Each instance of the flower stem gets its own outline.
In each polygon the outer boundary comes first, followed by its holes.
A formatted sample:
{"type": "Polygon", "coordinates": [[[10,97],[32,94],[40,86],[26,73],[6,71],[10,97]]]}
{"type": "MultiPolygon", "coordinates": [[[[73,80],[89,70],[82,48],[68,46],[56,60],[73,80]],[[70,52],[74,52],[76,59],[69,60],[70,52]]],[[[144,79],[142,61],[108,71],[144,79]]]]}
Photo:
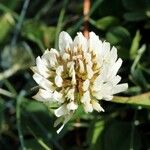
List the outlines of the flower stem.
{"type": "Polygon", "coordinates": [[[11,47],[15,46],[17,41],[18,37],[20,31],[25,17],[27,10],[27,9],[29,5],[30,0],[25,0],[23,6],[22,11],[21,9],[21,14],[20,14],[18,22],[14,31],[13,37],[11,43],[11,47]]]}
{"type": "Polygon", "coordinates": [[[89,34],[89,27],[88,22],[89,18],[90,4],[90,0],[84,0],[83,4],[83,8],[84,22],[84,28],[83,33],[86,38],[88,38],[89,34]]]}
{"type": "MultiPolygon", "coordinates": [[[[79,131],[79,127],[76,127],[76,143],[80,148],[81,144],[79,131]]],[[[80,119],[79,117],[76,121],[76,123],[80,123],[80,119]]]]}

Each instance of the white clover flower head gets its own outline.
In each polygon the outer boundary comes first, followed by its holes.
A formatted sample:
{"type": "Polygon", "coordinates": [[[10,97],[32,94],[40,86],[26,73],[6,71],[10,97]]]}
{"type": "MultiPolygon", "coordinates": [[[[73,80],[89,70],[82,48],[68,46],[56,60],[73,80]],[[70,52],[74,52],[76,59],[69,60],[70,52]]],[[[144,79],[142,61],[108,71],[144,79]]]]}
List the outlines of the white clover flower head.
{"type": "Polygon", "coordinates": [[[126,83],[122,84],[117,84],[120,82],[121,78],[117,73],[122,63],[122,59],[117,57],[117,49],[114,47],[111,48],[110,43],[106,42],[102,42],[97,35],[93,32],[89,32],[89,39],[86,39],[80,31],[77,35],[73,41],[68,33],[63,31],[59,36],[59,52],[55,49],[46,50],[42,56],[36,58],[36,65],[33,69],[34,73],[33,77],[35,81],[36,81],[40,88],[38,93],[33,97],[37,100],[44,102],[57,103],[59,107],[53,111],[58,118],[54,124],[55,127],[62,122],[62,126],[56,131],[59,133],[72,116],[75,111],[77,110],[79,105],[83,105],[84,110],[86,113],[91,112],[95,110],[99,112],[104,110],[99,103],[100,100],[112,100],[114,94],[127,90],[128,86],[126,83]]]}

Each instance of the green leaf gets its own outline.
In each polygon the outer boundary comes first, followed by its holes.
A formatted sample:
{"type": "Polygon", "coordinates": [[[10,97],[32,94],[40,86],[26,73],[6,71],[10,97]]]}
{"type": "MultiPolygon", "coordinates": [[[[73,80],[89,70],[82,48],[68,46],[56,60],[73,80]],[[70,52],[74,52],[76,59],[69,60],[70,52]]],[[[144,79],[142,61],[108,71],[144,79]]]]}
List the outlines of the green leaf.
{"type": "Polygon", "coordinates": [[[11,47],[11,45],[5,46],[4,50],[3,48],[1,59],[2,58],[1,64],[6,70],[0,73],[0,80],[6,79],[13,75],[18,71],[21,70],[26,69],[32,66],[34,61],[34,57],[32,51],[28,45],[24,42],[22,43],[21,43],[14,47],[11,47]],[[20,58],[21,55],[21,60],[20,58]]]}
{"type": "Polygon", "coordinates": [[[9,68],[13,66],[14,65],[18,64],[19,67],[20,65],[22,69],[30,67],[32,64],[33,66],[34,58],[34,57],[31,49],[27,43],[23,42],[22,43],[18,43],[18,45],[14,47],[11,47],[11,45],[5,46],[3,50],[1,56],[2,54],[2,60],[1,62],[3,67],[5,68],[9,68]],[[20,57],[20,56],[22,56],[21,60],[20,57]]]}
{"type": "Polygon", "coordinates": [[[47,110],[44,104],[35,100],[31,100],[29,101],[25,101],[23,104],[23,105],[27,111],[32,112],[36,112],[40,111],[41,112],[45,112],[47,110]]]}
{"type": "Polygon", "coordinates": [[[134,61],[131,67],[131,72],[132,78],[131,78],[135,84],[139,85],[142,89],[144,91],[146,91],[148,88],[148,83],[145,78],[143,74],[142,69],[139,67],[140,61],[141,58],[146,49],[146,47],[144,44],[138,51],[134,61]]]}
{"type": "Polygon", "coordinates": [[[150,4],[148,0],[122,0],[124,7],[129,10],[136,10],[137,11],[142,10],[146,10],[146,7],[147,9],[150,5],[150,4]]]}
{"type": "Polygon", "coordinates": [[[135,84],[141,87],[143,91],[146,91],[148,89],[147,84],[148,86],[148,82],[147,82],[141,69],[142,68],[137,67],[134,71],[131,72],[132,76],[132,78],[131,78],[135,84]]]}
{"type": "Polygon", "coordinates": [[[104,127],[104,122],[102,121],[100,122],[96,122],[93,134],[92,139],[92,144],[95,144],[101,132],[103,131],[104,127]]]}
{"type": "Polygon", "coordinates": [[[140,21],[148,19],[148,18],[144,12],[127,12],[129,13],[125,13],[124,16],[125,20],[134,22],[139,21],[140,21]]]}
{"type": "Polygon", "coordinates": [[[110,28],[111,27],[115,26],[119,24],[119,22],[118,18],[117,18],[113,16],[108,16],[104,17],[100,19],[93,22],[92,20],[91,23],[92,24],[99,29],[104,30],[106,30],[110,28]]]}
{"type": "Polygon", "coordinates": [[[87,134],[87,141],[90,146],[90,148],[88,149],[92,150],[96,149],[99,147],[96,148],[97,143],[98,139],[101,135],[103,133],[104,127],[104,120],[93,120],[93,121],[89,127],[89,130],[87,134]]]}
{"type": "Polygon", "coordinates": [[[54,37],[56,30],[56,28],[51,26],[47,26],[43,23],[35,20],[36,21],[30,20],[29,20],[24,23],[22,31],[22,35],[33,42],[34,42],[38,45],[41,50],[45,50],[45,48],[51,47],[50,45],[54,42],[55,38],[55,35],[54,37]]]}
{"type": "Polygon", "coordinates": [[[122,6],[122,1],[120,0],[112,0],[114,1],[107,0],[103,0],[102,2],[95,13],[95,16],[98,16],[96,15],[101,16],[108,16],[112,15],[113,16],[117,16],[121,17],[123,15],[124,11],[123,4],[122,6]]]}
{"type": "Polygon", "coordinates": [[[132,148],[136,150],[140,150],[141,146],[141,141],[139,133],[135,130],[134,133],[134,140],[133,147],[130,147],[131,141],[131,132],[132,132],[131,128],[131,124],[127,122],[117,121],[113,121],[109,123],[104,132],[104,146],[102,150],[128,150],[132,148]]]}
{"type": "Polygon", "coordinates": [[[42,28],[43,34],[43,43],[46,48],[51,48],[54,42],[55,38],[55,36],[54,36],[56,32],[56,28],[52,26],[47,26],[49,27],[44,27],[42,28]]]}
{"type": "Polygon", "coordinates": [[[47,150],[49,149],[44,149],[39,143],[38,145],[38,141],[35,139],[27,139],[29,140],[25,140],[26,149],[29,150],[36,150],[34,149],[39,150],[47,150]]]}
{"type": "Polygon", "coordinates": [[[140,32],[138,31],[137,30],[135,37],[133,39],[130,50],[130,57],[131,59],[135,59],[136,56],[138,52],[136,51],[138,51],[141,38],[140,32]]]}
{"type": "Polygon", "coordinates": [[[149,19],[150,17],[150,10],[149,8],[146,12],[146,15],[149,19]]]}
{"type": "MultiPolygon", "coordinates": [[[[49,111],[45,106],[45,104],[29,99],[24,98],[24,100],[22,103],[22,120],[23,120],[22,124],[23,132],[24,130],[25,134],[29,134],[29,132],[34,136],[40,140],[40,141],[36,141],[39,143],[43,145],[43,143],[41,143],[41,138],[46,145],[53,145],[59,150],[61,150],[60,146],[57,141],[57,136],[58,136],[56,132],[56,128],[53,127],[54,119],[54,115],[51,115],[49,111]]],[[[61,133],[60,132],[59,137],[61,137],[61,133]]]]}
{"type": "Polygon", "coordinates": [[[40,49],[44,49],[44,44],[43,46],[42,40],[43,34],[41,29],[43,25],[40,23],[35,21],[35,22],[31,20],[27,21],[26,21],[23,26],[22,33],[23,36],[32,41],[36,43],[40,48],[40,49]]]}
{"type": "Polygon", "coordinates": [[[127,47],[129,45],[130,41],[130,34],[127,29],[121,26],[116,26],[118,27],[114,27],[110,28],[106,34],[106,39],[111,43],[114,45],[121,45],[127,47]]]}
{"type": "Polygon", "coordinates": [[[14,23],[15,23],[13,18],[11,14],[9,13],[8,13],[4,14],[4,15],[0,17],[0,43],[4,42],[3,41],[7,36],[7,35],[14,25],[14,23]]]}
{"type": "Polygon", "coordinates": [[[141,88],[138,86],[131,86],[133,87],[129,87],[128,90],[128,94],[131,95],[136,95],[141,93],[141,88]]]}
{"type": "Polygon", "coordinates": [[[128,47],[122,47],[121,45],[117,45],[118,51],[118,55],[123,59],[124,59],[128,60],[129,58],[129,52],[128,47]]]}
{"type": "Polygon", "coordinates": [[[146,45],[144,44],[143,44],[140,49],[139,49],[136,57],[131,67],[131,72],[135,70],[136,66],[138,65],[140,60],[146,49],[146,45]]]}
{"type": "Polygon", "coordinates": [[[59,15],[58,20],[57,27],[56,28],[55,41],[55,48],[58,49],[58,42],[59,34],[61,31],[63,26],[63,22],[65,15],[65,13],[66,9],[65,9],[68,3],[68,0],[64,0],[62,6],[62,8],[59,15]]]}
{"type": "Polygon", "coordinates": [[[20,0],[12,0],[14,1],[6,0],[1,0],[1,3],[11,9],[12,9],[12,10],[16,8],[20,2],[20,0]]]}
{"type": "MultiPolygon", "coordinates": [[[[140,150],[141,146],[141,141],[139,133],[138,134],[137,130],[132,131],[131,125],[130,123],[121,121],[114,120],[110,121],[112,120],[105,122],[105,124],[101,122],[101,124],[98,120],[97,125],[98,125],[95,131],[95,128],[93,128],[94,134],[96,138],[93,139],[95,139],[93,145],[92,144],[90,150],[98,150],[96,149],[103,150],[126,150],[132,148],[137,149],[135,150],[140,150]],[[131,132],[133,132],[133,147],[130,147],[131,143],[131,132]]],[[[89,134],[88,136],[90,136],[89,134]]]]}
{"type": "MultiPolygon", "coordinates": [[[[46,144],[43,142],[43,139],[40,138],[36,136],[35,133],[29,128],[33,136],[34,136],[35,139],[34,141],[35,141],[35,144],[37,142],[39,145],[38,146],[43,147],[43,148],[40,149],[51,150],[51,148],[49,147],[49,145],[46,144]],[[35,141],[36,140],[36,141],[35,141]]],[[[39,147],[36,148],[33,148],[33,149],[37,149],[37,148],[39,149],[39,147]]],[[[26,143],[28,140],[26,140],[26,143]]],[[[37,143],[36,146],[37,146],[37,143]]],[[[29,145],[28,145],[29,146],[29,145]]],[[[33,146],[33,145],[32,146],[33,146]]]]}

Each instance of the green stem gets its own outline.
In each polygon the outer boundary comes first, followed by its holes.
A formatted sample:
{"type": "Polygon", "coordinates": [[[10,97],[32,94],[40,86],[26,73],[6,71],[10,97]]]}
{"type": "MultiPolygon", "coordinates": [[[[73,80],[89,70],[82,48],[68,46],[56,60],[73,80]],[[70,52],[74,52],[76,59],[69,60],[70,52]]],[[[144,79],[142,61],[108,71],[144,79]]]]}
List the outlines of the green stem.
{"type": "Polygon", "coordinates": [[[14,74],[19,70],[21,69],[21,66],[17,64],[15,64],[10,68],[1,73],[0,74],[0,81],[4,79],[6,79],[13,75],[14,74]]]}
{"type": "Polygon", "coordinates": [[[62,23],[64,18],[66,5],[67,5],[68,0],[65,0],[63,4],[63,8],[62,8],[60,13],[59,16],[57,25],[56,29],[55,42],[55,48],[58,49],[58,42],[59,34],[62,28],[62,23]]]}
{"type": "Polygon", "coordinates": [[[149,92],[135,96],[127,97],[115,96],[112,101],[112,102],[125,104],[129,104],[133,105],[142,106],[148,108],[146,107],[150,108],[150,92],[149,92]]]}
{"type": "Polygon", "coordinates": [[[0,89],[0,94],[4,95],[8,97],[14,98],[16,95],[8,91],[1,88],[0,89]]]}
{"type": "Polygon", "coordinates": [[[17,23],[15,31],[14,29],[14,34],[12,39],[11,44],[12,47],[16,45],[17,39],[22,26],[25,16],[27,9],[29,5],[30,0],[25,0],[24,3],[21,13],[19,17],[18,23],[17,23]]]}
{"type": "Polygon", "coordinates": [[[24,150],[26,150],[26,147],[25,147],[23,135],[21,127],[21,109],[20,108],[23,97],[23,95],[25,95],[24,91],[22,91],[19,95],[17,99],[16,108],[16,113],[17,127],[20,141],[21,145],[21,149],[24,150]]]}

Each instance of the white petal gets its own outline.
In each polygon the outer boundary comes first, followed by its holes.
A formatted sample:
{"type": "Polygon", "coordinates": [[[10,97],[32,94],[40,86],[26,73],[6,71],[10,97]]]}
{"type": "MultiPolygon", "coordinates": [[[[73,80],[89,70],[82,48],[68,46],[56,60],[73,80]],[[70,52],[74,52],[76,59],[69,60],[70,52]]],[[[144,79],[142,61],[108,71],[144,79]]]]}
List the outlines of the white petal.
{"type": "Polygon", "coordinates": [[[72,80],[71,81],[72,85],[76,85],[76,76],[74,68],[73,67],[72,74],[72,80]]]}
{"type": "Polygon", "coordinates": [[[55,83],[57,87],[62,87],[63,79],[62,80],[61,76],[57,75],[55,78],[55,83]]]}
{"type": "Polygon", "coordinates": [[[109,42],[105,42],[105,40],[102,44],[102,53],[103,57],[106,57],[106,59],[110,51],[110,43],[109,42]]]}
{"type": "Polygon", "coordinates": [[[63,121],[64,119],[62,126],[57,130],[57,134],[61,133],[60,132],[68,121],[70,120],[73,114],[71,113],[63,117],[63,121]]]}
{"type": "Polygon", "coordinates": [[[80,31],[78,34],[77,32],[77,35],[74,40],[74,44],[73,42],[74,47],[77,47],[82,48],[83,51],[87,51],[87,40],[80,31]]]}
{"type": "Polygon", "coordinates": [[[83,83],[83,88],[82,86],[83,91],[87,91],[89,87],[90,83],[89,79],[86,79],[83,83]]]}
{"type": "Polygon", "coordinates": [[[99,91],[102,85],[103,80],[104,82],[103,78],[104,80],[103,74],[100,74],[95,80],[93,84],[93,86],[92,90],[95,91],[99,91]]]}
{"type": "Polygon", "coordinates": [[[102,111],[104,112],[104,110],[96,100],[92,100],[92,103],[91,101],[93,108],[94,109],[99,112],[102,111]]]}
{"type": "MultiPolygon", "coordinates": [[[[51,65],[49,63],[46,59],[42,59],[42,60],[46,66],[46,67],[50,69],[45,69],[47,70],[45,75],[44,73],[44,75],[45,78],[54,77],[55,74],[53,70],[50,70],[51,65]]],[[[41,74],[42,76],[43,72],[42,75],[39,71],[37,67],[38,66],[34,66],[30,68],[32,69],[31,70],[35,73],[41,74]]]]}
{"type": "Polygon", "coordinates": [[[59,103],[63,103],[64,99],[63,100],[63,96],[60,92],[54,91],[53,95],[52,93],[52,98],[56,101],[61,102],[59,103]]]}
{"type": "Polygon", "coordinates": [[[111,82],[112,82],[113,85],[117,85],[120,81],[121,79],[122,78],[118,75],[114,77],[111,82]]]}
{"type": "Polygon", "coordinates": [[[58,117],[54,123],[54,127],[58,126],[62,121],[63,123],[64,117],[59,117],[59,119],[58,117]]]}
{"type": "Polygon", "coordinates": [[[34,66],[30,68],[34,73],[39,73],[38,68],[37,70],[37,66],[34,66]]]}
{"type": "Polygon", "coordinates": [[[51,47],[50,52],[51,55],[59,57],[60,56],[59,53],[56,49],[52,48],[51,47]]]}
{"type": "Polygon", "coordinates": [[[103,66],[103,68],[101,68],[100,73],[100,74],[95,80],[93,84],[93,91],[99,91],[103,83],[107,81],[107,79],[108,81],[107,76],[109,69],[107,66],[103,66]]]}
{"type": "Polygon", "coordinates": [[[90,96],[90,92],[89,91],[85,91],[87,92],[84,92],[83,96],[81,98],[81,102],[83,103],[90,102],[91,98],[90,96]]]}
{"type": "Polygon", "coordinates": [[[78,61],[79,63],[79,73],[82,73],[80,74],[84,73],[85,70],[84,67],[83,61],[79,59],[78,61]]]}
{"type": "Polygon", "coordinates": [[[101,92],[103,96],[104,97],[108,97],[106,96],[112,95],[113,87],[114,86],[110,83],[108,82],[106,83],[101,86],[101,92]]]}
{"type": "Polygon", "coordinates": [[[60,133],[63,128],[64,128],[65,124],[62,124],[60,128],[56,131],[58,135],[60,133]]]}
{"type": "Polygon", "coordinates": [[[70,69],[70,68],[74,68],[75,62],[73,61],[69,61],[67,64],[67,68],[70,69]]]}
{"type": "Polygon", "coordinates": [[[66,97],[70,100],[74,100],[75,90],[74,88],[70,89],[69,89],[65,97],[66,97]]]}
{"type": "Polygon", "coordinates": [[[57,66],[58,62],[57,61],[57,57],[59,57],[59,54],[57,50],[52,48],[49,50],[51,51],[47,50],[46,50],[42,56],[42,60],[46,65],[48,69],[49,67],[49,69],[57,66]]]}
{"type": "Polygon", "coordinates": [[[76,105],[73,101],[71,102],[68,104],[67,103],[67,108],[69,111],[72,110],[76,110],[78,107],[77,103],[76,105]]]}
{"type": "Polygon", "coordinates": [[[112,86],[107,83],[106,84],[102,84],[100,89],[101,90],[92,92],[92,94],[96,99],[101,100],[101,99],[108,100],[112,100],[113,96],[112,97],[113,91],[113,90],[112,86]]]}
{"type": "Polygon", "coordinates": [[[34,99],[41,102],[45,102],[47,100],[43,99],[38,93],[32,97],[34,99]]]}
{"type": "Polygon", "coordinates": [[[69,77],[73,78],[72,79],[71,83],[73,84],[71,85],[75,85],[76,83],[76,74],[74,66],[75,65],[74,61],[69,62],[67,63],[67,67],[69,70],[69,77]]]}
{"type": "Polygon", "coordinates": [[[68,109],[67,109],[65,104],[59,107],[59,108],[54,111],[55,115],[58,117],[68,114],[68,109]]]}
{"type": "Polygon", "coordinates": [[[48,68],[49,64],[50,54],[50,51],[47,49],[41,57],[43,61],[46,65],[48,68]]]}
{"type": "Polygon", "coordinates": [[[104,97],[103,96],[101,91],[94,91],[96,92],[92,92],[92,94],[96,99],[100,100],[104,97]]]}
{"type": "Polygon", "coordinates": [[[58,64],[57,56],[58,58],[59,56],[59,54],[57,50],[52,48],[50,50],[50,54],[49,61],[50,67],[55,68],[58,64]]]}
{"type": "Polygon", "coordinates": [[[115,86],[113,92],[113,94],[119,93],[127,90],[128,88],[128,84],[126,83],[122,84],[120,84],[115,86]]]}
{"type": "Polygon", "coordinates": [[[86,52],[85,51],[84,56],[86,63],[90,63],[91,59],[91,54],[86,52]]]}
{"type": "Polygon", "coordinates": [[[111,101],[113,98],[113,96],[111,95],[107,95],[102,98],[107,101],[111,101]]]}
{"type": "Polygon", "coordinates": [[[110,52],[110,57],[112,58],[110,58],[112,63],[114,63],[117,59],[117,49],[113,46],[110,52]]]}
{"type": "Polygon", "coordinates": [[[56,70],[56,74],[60,76],[61,76],[62,72],[64,71],[63,66],[58,66],[56,70]]]}
{"type": "Polygon", "coordinates": [[[65,116],[64,123],[65,124],[70,120],[73,115],[73,113],[69,113],[69,114],[65,116]]]}
{"type": "Polygon", "coordinates": [[[89,38],[88,42],[89,48],[90,50],[95,51],[93,52],[97,55],[101,54],[102,50],[102,43],[98,36],[93,32],[90,32],[89,34],[89,38]]]}
{"type": "Polygon", "coordinates": [[[64,53],[62,57],[63,60],[66,61],[70,59],[70,54],[66,53],[64,53]]]}
{"type": "Polygon", "coordinates": [[[52,92],[42,89],[39,89],[38,93],[34,96],[32,97],[35,99],[39,101],[48,102],[53,102],[52,96],[52,92]]]}
{"type": "Polygon", "coordinates": [[[40,57],[38,56],[36,59],[36,63],[38,72],[46,78],[50,76],[49,75],[48,71],[49,71],[47,67],[46,66],[46,65],[40,57]]]}
{"type": "Polygon", "coordinates": [[[67,63],[67,67],[69,70],[69,76],[72,77],[72,74],[75,73],[74,65],[75,65],[74,61],[69,62],[67,63]]]}
{"type": "Polygon", "coordinates": [[[59,36],[59,49],[62,55],[65,51],[65,50],[70,49],[70,47],[72,44],[72,39],[68,33],[63,31],[62,31],[59,36]]]}
{"type": "Polygon", "coordinates": [[[114,77],[117,73],[122,64],[122,60],[123,59],[119,58],[116,63],[112,66],[109,76],[109,78],[110,78],[114,77]]]}
{"type": "Polygon", "coordinates": [[[92,67],[87,64],[86,66],[87,74],[87,78],[90,79],[92,78],[94,73],[92,69],[92,67]]]}
{"type": "Polygon", "coordinates": [[[37,73],[36,72],[33,76],[33,79],[37,82],[35,83],[40,84],[38,85],[45,89],[49,91],[54,91],[54,87],[52,83],[47,79],[43,77],[37,73]]]}
{"type": "Polygon", "coordinates": [[[92,95],[97,99],[101,100],[99,99],[105,99],[109,100],[111,98],[112,100],[112,96],[111,96],[113,93],[113,85],[112,84],[107,82],[108,83],[102,84],[100,85],[102,86],[100,86],[98,91],[93,91],[92,95]]]}
{"type": "Polygon", "coordinates": [[[91,112],[93,111],[93,107],[91,103],[89,102],[87,102],[83,104],[85,112],[88,112],[86,113],[91,112]]]}

